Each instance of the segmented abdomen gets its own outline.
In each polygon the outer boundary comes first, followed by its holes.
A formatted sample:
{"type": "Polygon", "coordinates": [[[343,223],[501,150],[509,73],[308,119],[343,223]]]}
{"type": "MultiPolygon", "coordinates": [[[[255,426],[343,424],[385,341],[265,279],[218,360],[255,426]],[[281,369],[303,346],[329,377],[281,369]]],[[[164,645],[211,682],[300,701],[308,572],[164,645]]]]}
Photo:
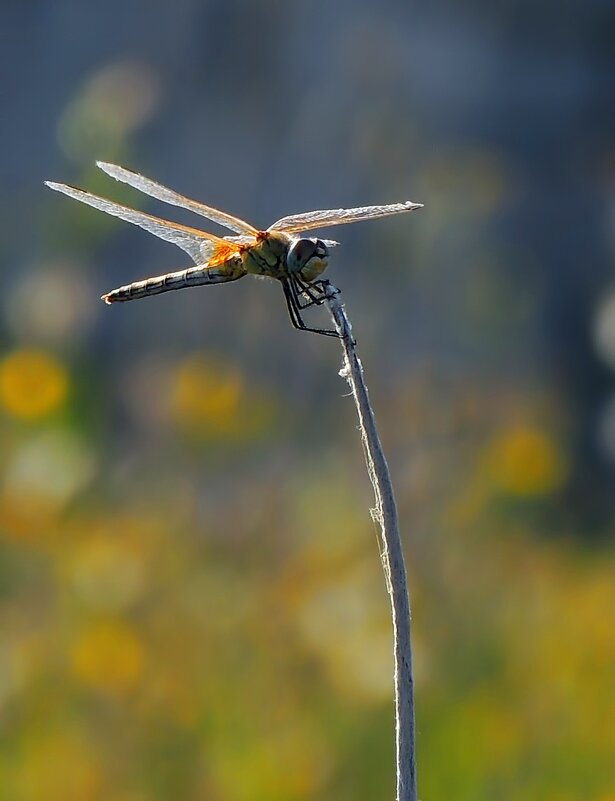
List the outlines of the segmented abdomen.
{"type": "Polygon", "coordinates": [[[122,286],[102,296],[105,303],[123,302],[165,292],[194,286],[228,282],[242,278],[246,273],[240,258],[238,257],[215,267],[199,266],[138,281],[122,286]]]}

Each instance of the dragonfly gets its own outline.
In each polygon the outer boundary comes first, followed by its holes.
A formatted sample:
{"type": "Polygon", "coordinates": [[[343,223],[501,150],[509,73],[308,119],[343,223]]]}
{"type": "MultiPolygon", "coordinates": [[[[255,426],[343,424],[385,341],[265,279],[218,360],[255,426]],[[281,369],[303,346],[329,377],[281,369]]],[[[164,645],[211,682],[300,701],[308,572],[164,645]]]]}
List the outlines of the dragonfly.
{"type": "Polygon", "coordinates": [[[192,260],[195,266],[132,282],[102,295],[102,300],[109,304],[152,296],[169,291],[196,286],[233,282],[247,275],[263,276],[281,282],[291,323],[297,329],[329,336],[339,336],[337,331],[307,326],[302,313],[309,307],[322,304],[326,298],[328,282],[320,277],[328,265],[330,250],[339,242],[304,235],[307,231],[413,211],[423,206],[419,203],[407,202],[342,209],[316,210],[282,217],[263,231],[239,218],[220,210],[184,196],[144,176],[113,164],[97,161],[97,166],[112,178],[165,203],[191,211],[232,232],[224,237],[154,216],[66,184],[44,181],[48,187],[105,213],[140,227],[157,237],[181,248],[192,260]]]}

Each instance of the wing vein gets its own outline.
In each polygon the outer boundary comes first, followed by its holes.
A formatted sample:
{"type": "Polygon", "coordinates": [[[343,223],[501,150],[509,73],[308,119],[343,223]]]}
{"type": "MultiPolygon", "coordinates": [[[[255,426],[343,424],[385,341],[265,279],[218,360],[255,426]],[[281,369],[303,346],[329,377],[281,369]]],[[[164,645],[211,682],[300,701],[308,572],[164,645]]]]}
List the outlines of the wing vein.
{"type": "Polygon", "coordinates": [[[146,177],[122,167],[97,160],[97,166],[107,174],[116,180],[129,185],[148,195],[166,203],[189,210],[227,228],[235,233],[256,235],[257,231],[252,225],[234,216],[222,211],[186,197],[146,177]]]}
{"type": "Polygon", "coordinates": [[[103,212],[138,226],[159,238],[176,245],[189,254],[197,265],[209,259],[218,247],[229,248],[229,242],[215,235],[162,219],[122,205],[68,185],[46,181],[46,185],[52,189],[103,212]]]}
{"type": "Polygon", "coordinates": [[[296,233],[318,228],[355,222],[362,220],[372,219],[411,211],[422,207],[422,204],[407,202],[385,205],[381,205],[344,209],[317,210],[283,217],[272,224],[268,230],[275,230],[290,233],[296,233]]]}

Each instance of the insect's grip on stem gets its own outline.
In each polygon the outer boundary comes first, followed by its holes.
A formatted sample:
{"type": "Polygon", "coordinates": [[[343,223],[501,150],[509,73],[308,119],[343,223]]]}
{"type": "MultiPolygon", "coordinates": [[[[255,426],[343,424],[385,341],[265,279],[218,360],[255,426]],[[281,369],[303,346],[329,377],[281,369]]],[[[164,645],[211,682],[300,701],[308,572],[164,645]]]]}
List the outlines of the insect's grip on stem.
{"type": "Polygon", "coordinates": [[[340,337],[340,333],[336,330],[314,328],[307,326],[301,315],[303,310],[313,305],[320,305],[325,301],[324,281],[318,282],[323,288],[319,287],[315,284],[306,284],[293,277],[286,277],[281,280],[290,319],[293,326],[299,330],[311,332],[326,336],[340,337]],[[301,300],[301,294],[307,295],[309,300],[307,303],[301,300]]]}

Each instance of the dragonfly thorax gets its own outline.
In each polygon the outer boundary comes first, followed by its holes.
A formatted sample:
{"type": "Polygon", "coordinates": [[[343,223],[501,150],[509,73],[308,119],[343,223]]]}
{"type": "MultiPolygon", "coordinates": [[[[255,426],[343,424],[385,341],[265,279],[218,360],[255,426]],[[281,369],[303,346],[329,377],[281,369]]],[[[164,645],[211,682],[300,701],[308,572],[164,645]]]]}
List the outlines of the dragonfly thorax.
{"type": "Polygon", "coordinates": [[[315,238],[297,238],[292,241],[287,254],[287,264],[289,273],[300,276],[304,281],[313,282],[327,268],[329,251],[323,240],[315,238]]]}

